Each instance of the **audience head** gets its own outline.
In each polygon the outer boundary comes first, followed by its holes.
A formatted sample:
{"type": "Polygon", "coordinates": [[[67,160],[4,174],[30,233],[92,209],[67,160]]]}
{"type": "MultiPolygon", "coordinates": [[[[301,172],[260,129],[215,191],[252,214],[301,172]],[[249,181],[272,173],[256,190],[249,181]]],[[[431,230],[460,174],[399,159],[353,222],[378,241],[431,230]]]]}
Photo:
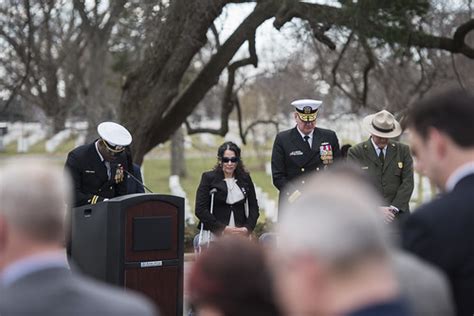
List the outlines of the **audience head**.
{"type": "Polygon", "coordinates": [[[464,163],[474,159],[474,97],[466,92],[458,90],[451,90],[423,100],[413,106],[407,115],[407,126],[409,127],[411,148],[415,159],[415,168],[433,180],[440,188],[444,188],[448,177],[455,169],[464,163]]]}
{"type": "Polygon", "coordinates": [[[345,166],[321,173],[309,179],[301,196],[293,203],[287,204],[278,228],[279,240],[276,263],[278,295],[289,314],[308,315],[323,313],[336,314],[343,311],[344,307],[335,305],[335,295],[359,295],[366,290],[363,285],[352,287],[356,292],[345,292],[345,286],[353,282],[381,278],[376,284],[388,285],[368,295],[369,301],[383,295],[391,296],[396,294],[396,284],[390,265],[390,246],[389,235],[378,208],[382,201],[368,182],[359,180],[360,170],[345,166]]]}
{"type": "MultiPolygon", "coordinates": [[[[34,159],[17,159],[13,162],[7,162],[0,170],[0,257],[14,259],[11,257],[21,256],[23,251],[27,252],[44,248],[59,248],[63,245],[65,233],[65,217],[70,195],[70,186],[69,179],[65,176],[62,168],[34,159]]],[[[0,267],[7,262],[5,262],[0,262],[0,267]]]]}
{"type": "Polygon", "coordinates": [[[213,244],[200,255],[191,270],[188,283],[189,299],[199,316],[232,316],[243,315],[250,316],[279,315],[274,300],[272,288],[272,279],[267,267],[263,251],[261,247],[245,238],[224,236],[213,244]]]}
{"type": "Polygon", "coordinates": [[[234,174],[239,174],[245,171],[244,167],[243,162],[241,158],[241,151],[240,147],[236,144],[232,142],[228,141],[219,146],[217,153],[217,164],[214,169],[217,170],[222,170],[226,175],[230,176],[234,176],[234,174]]]}

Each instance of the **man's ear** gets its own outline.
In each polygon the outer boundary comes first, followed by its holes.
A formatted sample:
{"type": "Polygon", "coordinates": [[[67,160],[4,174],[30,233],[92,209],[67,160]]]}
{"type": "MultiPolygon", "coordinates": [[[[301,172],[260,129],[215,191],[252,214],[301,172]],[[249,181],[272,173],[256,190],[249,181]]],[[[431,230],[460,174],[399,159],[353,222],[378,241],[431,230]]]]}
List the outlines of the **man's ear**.
{"type": "Polygon", "coordinates": [[[448,137],[437,129],[435,128],[430,128],[428,131],[428,135],[427,140],[429,145],[433,149],[433,153],[435,153],[437,157],[442,158],[446,157],[447,153],[448,153],[449,141],[448,137]]]}

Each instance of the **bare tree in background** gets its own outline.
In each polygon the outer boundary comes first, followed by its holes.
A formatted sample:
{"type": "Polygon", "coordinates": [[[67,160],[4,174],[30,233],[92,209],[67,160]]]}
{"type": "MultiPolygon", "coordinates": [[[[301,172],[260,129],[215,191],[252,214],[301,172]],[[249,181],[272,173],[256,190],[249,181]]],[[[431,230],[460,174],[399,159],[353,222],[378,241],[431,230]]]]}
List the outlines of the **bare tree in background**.
{"type": "Polygon", "coordinates": [[[4,107],[9,106],[14,97],[18,95],[22,97],[22,103],[28,103],[40,107],[52,121],[53,131],[56,132],[64,128],[64,124],[67,117],[69,108],[76,98],[75,79],[69,72],[71,66],[78,63],[78,57],[81,53],[80,33],[77,29],[77,20],[71,10],[67,11],[62,10],[63,6],[67,6],[66,1],[48,1],[44,0],[32,1],[19,1],[12,0],[3,2],[0,6],[0,43],[2,51],[0,58],[0,63],[5,73],[0,79],[0,89],[10,90],[10,96],[4,107]]]}
{"type": "MultiPolygon", "coordinates": [[[[56,60],[57,49],[47,53],[48,41],[38,37],[41,48],[36,54],[27,44],[24,52],[16,51],[24,66],[17,68],[17,76],[8,82],[8,88],[13,91],[17,87],[54,101],[54,90],[65,93],[69,80],[79,80],[69,87],[77,94],[72,103],[82,102],[87,107],[97,106],[101,111],[114,101],[104,104],[102,91],[110,79],[107,69],[118,64],[116,58],[122,58],[126,49],[139,44],[126,64],[118,109],[112,110],[111,117],[117,112],[121,121],[129,128],[134,137],[133,150],[135,162],[141,163],[144,155],[157,145],[169,139],[225,73],[225,90],[221,104],[221,114],[225,119],[235,109],[239,110],[240,104],[235,85],[235,75],[241,68],[258,66],[255,37],[258,27],[267,20],[274,18],[273,24],[278,30],[289,22],[304,23],[308,26],[307,32],[321,45],[321,50],[332,51],[339,64],[330,75],[335,78],[334,85],[347,92],[347,97],[354,96],[354,102],[366,106],[379,104],[378,99],[372,102],[371,76],[377,68],[381,69],[380,78],[384,78],[384,65],[373,52],[385,45],[394,52],[406,52],[409,66],[419,62],[413,49],[420,51],[420,56],[427,56],[427,49],[432,49],[433,54],[443,51],[454,55],[454,65],[460,55],[473,60],[474,51],[468,40],[468,35],[474,27],[474,22],[468,14],[446,30],[431,28],[429,17],[434,11],[428,0],[339,0],[340,7],[289,0],[222,0],[126,1],[92,2],[74,0],[74,8],[47,9],[52,3],[56,6],[63,1],[41,0],[34,3],[45,16],[65,15],[75,22],[75,29],[80,39],[70,57],[74,59],[78,53],[80,60],[54,67],[59,71],[48,72],[47,67],[36,69],[40,77],[33,77],[33,59],[56,60]],[[203,51],[209,41],[207,35],[224,8],[231,3],[238,4],[248,2],[254,4],[253,10],[226,40],[215,49],[199,68],[191,64],[195,57],[203,51]],[[344,65],[348,62],[343,53],[345,47],[364,57],[365,61],[358,62],[359,70],[350,73],[344,65]],[[233,58],[244,42],[248,44],[248,54],[238,61],[233,58]],[[145,21],[154,26],[143,30],[126,29],[126,25],[140,25],[145,21]],[[27,87],[26,82],[36,82],[42,90],[36,92],[34,87],[27,87]],[[56,87],[49,72],[61,76],[56,87]],[[68,70],[71,65],[79,69],[78,74],[68,70]],[[121,35],[127,45],[119,46],[121,35]],[[51,77],[52,83],[48,88],[47,79],[51,77]],[[131,23],[136,15],[137,23],[131,23]],[[143,11],[144,6],[151,8],[143,11]]],[[[16,33],[25,43],[31,43],[31,34],[40,34],[34,24],[23,23],[16,33]]],[[[8,31],[11,27],[8,8],[3,5],[0,19],[8,31]]],[[[11,4],[31,13],[29,1],[9,0],[11,4]]],[[[464,74],[458,69],[458,82],[463,81],[464,74]]],[[[396,90],[382,85],[376,89],[396,90]]],[[[14,64],[1,64],[5,67],[18,65],[14,64]]],[[[58,29],[68,30],[64,25],[58,29]]],[[[49,110],[48,115],[55,116],[49,110]]]]}
{"type": "MultiPolygon", "coordinates": [[[[134,143],[134,152],[136,160],[141,162],[143,155],[158,144],[165,141],[188,117],[210,88],[216,84],[222,71],[228,67],[235,53],[244,42],[248,41],[250,48],[255,39],[255,31],[265,20],[275,17],[274,26],[280,28],[295,17],[308,22],[315,38],[329,49],[336,49],[335,39],[331,38],[328,32],[331,28],[346,29],[347,35],[352,30],[368,56],[371,52],[368,48],[386,43],[390,45],[423,48],[433,48],[461,54],[474,59],[474,50],[464,42],[465,37],[474,26],[474,21],[468,20],[457,27],[453,37],[435,36],[423,31],[421,22],[415,23],[416,17],[423,16],[429,9],[429,1],[381,1],[369,0],[353,2],[349,1],[341,1],[342,8],[296,1],[257,1],[253,11],[213,55],[191,83],[183,88],[180,83],[192,58],[207,42],[206,34],[225,5],[232,2],[246,2],[240,1],[209,0],[192,2],[176,0],[170,3],[165,21],[145,54],[146,58],[128,77],[123,89],[121,104],[121,118],[137,139],[134,143]]],[[[357,79],[366,82],[369,71],[365,70],[357,79]]],[[[367,89],[362,84],[361,98],[367,98],[367,89]]],[[[258,60],[250,49],[248,58],[253,58],[255,66],[258,60]]]]}

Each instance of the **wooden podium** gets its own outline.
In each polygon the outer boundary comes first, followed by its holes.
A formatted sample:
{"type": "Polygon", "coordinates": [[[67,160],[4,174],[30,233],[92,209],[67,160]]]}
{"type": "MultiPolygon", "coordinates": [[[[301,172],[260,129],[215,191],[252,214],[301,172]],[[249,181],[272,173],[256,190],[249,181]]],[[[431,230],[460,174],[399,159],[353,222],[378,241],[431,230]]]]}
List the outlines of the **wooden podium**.
{"type": "Polygon", "coordinates": [[[85,274],[97,279],[143,293],[155,302],[164,316],[183,315],[183,264],[184,242],[184,199],[176,196],[153,194],[132,194],[115,198],[105,202],[74,208],[71,215],[71,258],[74,264],[85,274]]]}

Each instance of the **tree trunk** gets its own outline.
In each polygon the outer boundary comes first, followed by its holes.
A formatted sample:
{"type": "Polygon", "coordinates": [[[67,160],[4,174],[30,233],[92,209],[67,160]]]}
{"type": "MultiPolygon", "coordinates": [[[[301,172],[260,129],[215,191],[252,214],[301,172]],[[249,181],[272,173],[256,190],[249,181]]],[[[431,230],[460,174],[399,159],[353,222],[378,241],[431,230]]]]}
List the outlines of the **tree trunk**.
{"type": "Polygon", "coordinates": [[[171,175],[177,175],[181,177],[186,177],[187,175],[185,160],[185,156],[184,139],[183,126],[177,129],[171,138],[171,175]]]}

